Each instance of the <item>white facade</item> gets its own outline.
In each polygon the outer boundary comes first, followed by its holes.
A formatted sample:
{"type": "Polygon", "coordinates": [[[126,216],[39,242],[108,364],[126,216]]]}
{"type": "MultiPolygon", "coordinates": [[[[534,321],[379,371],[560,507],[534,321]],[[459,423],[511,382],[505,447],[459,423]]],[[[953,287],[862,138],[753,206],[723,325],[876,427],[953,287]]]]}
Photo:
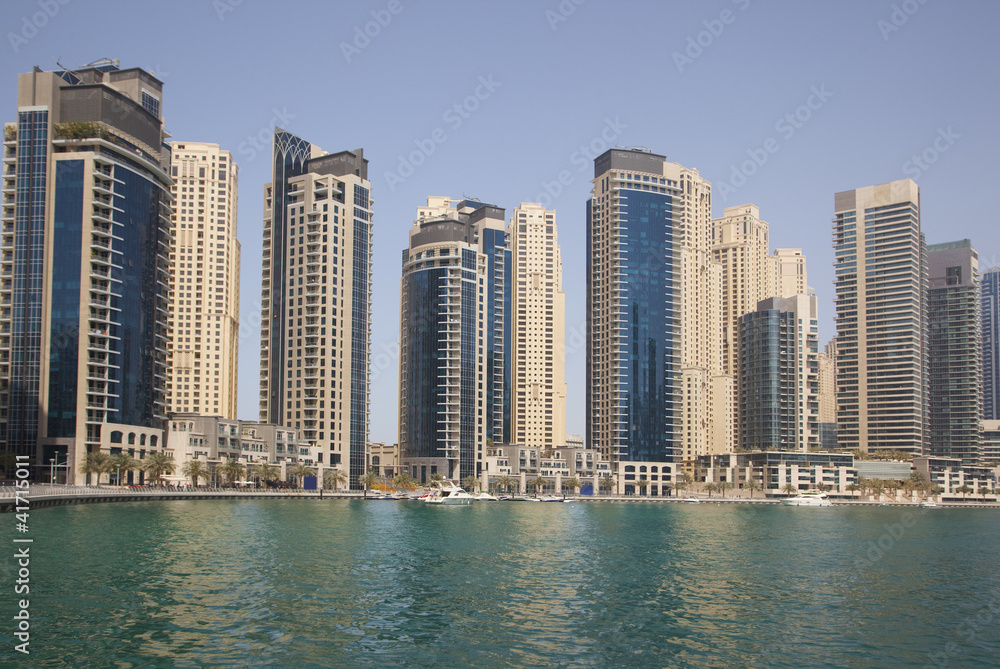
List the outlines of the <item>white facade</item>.
{"type": "Polygon", "coordinates": [[[801,248],[776,248],[772,257],[775,282],[775,296],[784,297],[790,297],[794,295],[807,292],[807,279],[806,260],[801,248]]]}

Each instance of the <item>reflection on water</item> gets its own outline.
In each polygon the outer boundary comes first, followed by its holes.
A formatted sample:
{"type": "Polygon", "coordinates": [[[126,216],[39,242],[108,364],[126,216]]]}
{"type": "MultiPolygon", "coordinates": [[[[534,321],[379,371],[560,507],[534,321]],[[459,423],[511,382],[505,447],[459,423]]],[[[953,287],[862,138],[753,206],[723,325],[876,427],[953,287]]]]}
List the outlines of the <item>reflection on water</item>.
{"type": "Polygon", "coordinates": [[[32,666],[196,667],[207,666],[336,667],[541,666],[605,667],[756,666],[923,666],[949,642],[964,643],[950,656],[951,666],[990,666],[988,644],[997,645],[997,625],[980,628],[977,645],[965,643],[955,630],[989,603],[986,598],[998,582],[996,517],[992,512],[952,510],[924,512],[872,507],[819,509],[727,505],[478,503],[470,507],[442,507],[410,502],[276,500],[180,501],[53,508],[33,513],[32,584],[32,666]]]}

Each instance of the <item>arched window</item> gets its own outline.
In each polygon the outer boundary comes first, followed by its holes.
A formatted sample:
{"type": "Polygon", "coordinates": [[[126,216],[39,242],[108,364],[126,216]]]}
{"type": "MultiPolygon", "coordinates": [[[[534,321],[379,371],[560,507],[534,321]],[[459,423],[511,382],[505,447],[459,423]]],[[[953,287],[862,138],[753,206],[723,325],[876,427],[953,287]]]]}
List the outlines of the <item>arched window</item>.
{"type": "Polygon", "coordinates": [[[151,435],[150,438],[150,447],[154,449],[157,447],[158,443],[158,439],[157,435],[151,435]]]}
{"type": "Polygon", "coordinates": [[[133,445],[135,444],[135,437],[136,437],[135,433],[129,433],[128,438],[128,444],[133,445]]]}
{"type": "Polygon", "coordinates": [[[146,445],[146,441],[147,435],[143,433],[143,434],[140,435],[140,442],[139,442],[141,446],[145,446],[146,445]]]}
{"type": "Polygon", "coordinates": [[[110,437],[110,442],[119,444],[122,443],[123,433],[120,431],[112,431],[110,437]]]}

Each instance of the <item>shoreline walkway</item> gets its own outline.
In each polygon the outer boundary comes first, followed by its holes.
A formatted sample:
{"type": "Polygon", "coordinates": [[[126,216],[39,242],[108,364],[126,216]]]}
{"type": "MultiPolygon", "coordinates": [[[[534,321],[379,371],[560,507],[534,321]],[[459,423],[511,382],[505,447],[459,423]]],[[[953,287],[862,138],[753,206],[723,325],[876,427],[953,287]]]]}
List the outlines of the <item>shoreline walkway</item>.
{"type": "MultiPolygon", "coordinates": [[[[150,487],[138,488],[107,486],[84,486],[49,484],[31,484],[25,496],[32,510],[53,506],[99,503],[147,501],[233,499],[365,499],[379,502],[379,493],[370,491],[366,497],[361,491],[323,491],[284,489],[254,489],[206,488],[192,489],[188,488],[150,487]]],[[[685,504],[691,498],[638,496],[601,496],[568,496],[575,502],[646,503],[664,503],[685,504]]],[[[698,497],[698,504],[742,504],[771,505],[780,504],[782,498],[698,497]]],[[[883,502],[832,498],[833,506],[888,506],[920,508],[919,503],[906,501],[883,502]]],[[[995,509],[1000,508],[999,502],[949,500],[939,503],[941,508],[968,508],[995,509]]],[[[0,486],[0,513],[14,510],[17,489],[12,485],[0,486]]]]}

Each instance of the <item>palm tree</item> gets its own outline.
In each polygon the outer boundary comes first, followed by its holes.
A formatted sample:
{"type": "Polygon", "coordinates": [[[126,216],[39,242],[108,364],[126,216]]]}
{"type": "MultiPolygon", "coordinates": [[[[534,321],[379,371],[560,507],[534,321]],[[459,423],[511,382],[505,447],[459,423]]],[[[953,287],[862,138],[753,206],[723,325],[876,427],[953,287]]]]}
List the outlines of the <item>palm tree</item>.
{"type": "Polygon", "coordinates": [[[401,471],[392,479],[392,484],[397,488],[404,488],[412,491],[417,483],[415,479],[409,472],[401,471]]]}
{"type": "Polygon", "coordinates": [[[726,490],[732,487],[728,481],[719,481],[716,485],[717,490],[720,492],[720,496],[724,498],[726,490]]]}
{"type": "Polygon", "coordinates": [[[783,486],[782,491],[786,493],[786,495],[790,496],[799,492],[799,490],[797,486],[791,483],[787,483],[783,486]]]}
{"type": "Polygon", "coordinates": [[[173,458],[163,453],[154,452],[147,455],[140,465],[153,482],[159,482],[164,474],[172,474],[176,469],[176,464],[173,458]]]}
{"type": "Polygon", "coordinates": [[[746,489],[750,491],[750,496],[752,500],[754,491],[761,490],[761,485],[754,479],[748,479],[744,487],[746,489]]]}
{"type": "Polygon", "coordinates": [[[877,478],[866,479],[865,483],[871,496],[875,501],[879,501],[880,498],[885,489],[885,482],[884,480],[877,478]]]}
{"type": "Polygon", "coordinates": [[[299,489],[304,489],[304,478],[308,476],[315,476],[314,470],[306,464],[298,462],[288,468],[287,473],[295,477],[296,477],[299,489]]]}
{"type": "Polygon", "coordinates": [[[563,483],[564,486],[570,488],[571,494],[575,494],[577,490],[581,487],[581,483],[579,479],[574,476],[563,483]]]}
{"type": "Polygon", "coordinates": [[[511,488],[517,485],[517,481],[511,477],[507,475],[501,475],[496,481],[496,485],[507,492],[510,492],[511,488]]]}
{"type": "Polygon", "coordinates": [[[702,487],[708,493],[708,497],[711,498],[713,493],[718,489],[717,485],[713,482],[709,482],[702,487]]]}
{"type": "Polygon", "coordinates": [[[987,494],[989,494],[990,490],[987,486],[979,486],[978,492],[981,496],[984,503],[985,503],[987,494]]]}
{"type": "Polygon", "coordinates": [[[963,485],[954,491],[963,494],[963,502],[965,499],[967,494],[974,491],[973,489],[967,485],[963,484],[963,485]]]}
{"type": "MultiPolygon", "coordinates": [[[[380,482],[380,478],[373,469],[369,469],[367,473],[358,478],[358,483],[363,486],[364,493],[364,497],[367,498],[367,493],[370,487],[380,482]]],[[[433,481],[435,476],[441,476],[438,474],[433,474],[431,478],[433,481]]],[[[442,476],[439,480],[443,480],[442,476]]]]}
{"type": "Polygon", "coordinates": [[[820,483],[815,486],[816,490],[820,491],[821,492],[828,492],[831,488],[831,486],[827,484],[823,483],[820,483]]]}
{"type": "Polygon", "coordinates": [[[241,463],[233,459],[228,459],[217,467],[218,474],[230,484],[230,487],[235,487],[235,482],[245,477],[247,471],[245,466],[241,463]]]}
{"type": "Polygon", "coordinates": [[[266,487],[267,482],[274,480],[280,475],[280,471],[278,467],[272,465],[265,461],[257,464],[253,468],[253,472],[258,478],[261,483],[266,487]]]}
{"type": "Polygon", "coordinates": [[[479,478],[472,474],[466,476],[462,479],[462,483],[463,487],[470,489],[471,493],[475,488],[479,487],[480,482],[479,478]]]}
{"type": "Polygon", "coordinates": [[[430,481],[439,483],[445,480],[445,476],[442,474],[437,472],[433,472],[430,477],[430,481]]]}
{"type": "Polygon", "coordinates": [[[86,460],[79,470],[84,474],[95,474],[95,481],[94,485],[100,485],[100,480],[101,474],[109,471],[109,455],[99,451],[87,453],[86,460]]]}
{"type": "Polygon", "coordinates": [[[346,483],[349,481],[349,477],[347,473],[340,469],[329,469],[324,474],[324,482],[332,483],[334,492],[337,492],[340,484],[346,483]]]}
{"type": "Polygon", "coordinates": [[[681,479],[679,479],[673,483],[672,488],[673,490],[677,491],[677,496],[680,496],[684,489],[688,487],[688,483],[681,479]]]}
{"type": "Polygon", "coordinates": [[[640,491],[640,496],[645,496],[645,492],[650,483],[646,478],[641,478],[636,481],[636,486],[640,491]]]}
{"type": "Polygon", "coordinates": [[[117,471],[117,483],[120,487],[123,472],[127,478],[128,471],[133,471],[139,469],[139,462],[129,454],[125,453],[120,453],[109,457],[109,471],[117,471]]]}
{"type": "Polygon", "coordinates": [[[851,493],[853,499],[853,493],[863,489],[858,483],[851,483],[845,486],[845,490],[851,493]]]}
{"type": "Polygon", "coordinates": [[[615,485],[614,478],[610,474],[606,474],[599,479],[599,487],[603,488],[607,491],[614,489],[615,485]]]}
{"type": "Polygon", "coordinates": [[[210,471],[204,462],[195,459],[185,462],[181,469],[182,474],[187,477],[191,478],[193,487],[197,488],[199,479],[203,477],[207,479],[210,475],[210,471]]]}
{"type": "Polygon", "coordinates": [[[536,496],[542,489],[546,484],[546,479],[539,475],[528,483],[535,488],[536,496]]]}

